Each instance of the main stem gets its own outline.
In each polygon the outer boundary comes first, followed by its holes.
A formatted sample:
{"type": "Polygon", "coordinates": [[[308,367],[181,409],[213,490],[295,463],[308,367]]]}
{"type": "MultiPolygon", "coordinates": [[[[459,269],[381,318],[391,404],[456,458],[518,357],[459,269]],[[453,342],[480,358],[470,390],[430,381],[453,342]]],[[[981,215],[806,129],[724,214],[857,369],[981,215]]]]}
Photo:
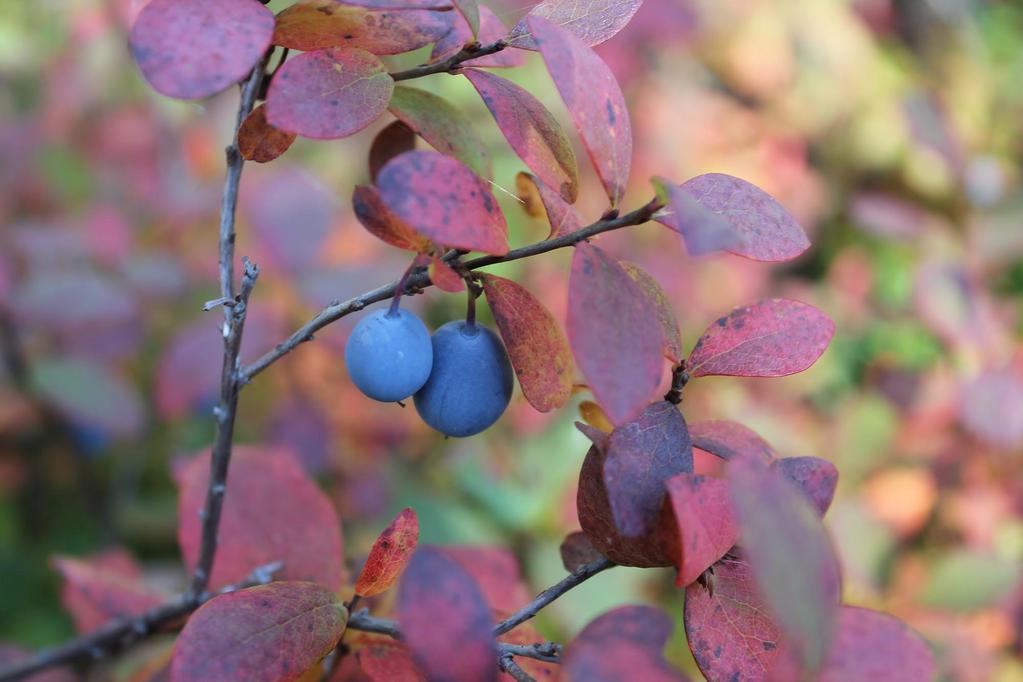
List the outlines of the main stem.
{"type": "Polygon", "coordinates": [[[219,402],[215,409],[216,431],[211,457],[209,481],[205,503],[201,513],[202,527],[199,557],[193,574],[189,593],[193,600],[199,600],[208,587],[217,545],[217,537],[222,510],[231,455],[240,384],[238,377],[240,349],[249,295],[259,273],[258,268],[247,261],[239,295],[234,292],[235,216],[240,182],[244,161],[238,148],[237,133],[242,123],[253,109],[264,78],[266,64],[270,55],[268,51],[244,83],[233,138],[226,150],[227,169],[221,205],[219,232],[219,264],[221,295],[225,301],[223,330],[224,351],[221,375],[219,402]]]}

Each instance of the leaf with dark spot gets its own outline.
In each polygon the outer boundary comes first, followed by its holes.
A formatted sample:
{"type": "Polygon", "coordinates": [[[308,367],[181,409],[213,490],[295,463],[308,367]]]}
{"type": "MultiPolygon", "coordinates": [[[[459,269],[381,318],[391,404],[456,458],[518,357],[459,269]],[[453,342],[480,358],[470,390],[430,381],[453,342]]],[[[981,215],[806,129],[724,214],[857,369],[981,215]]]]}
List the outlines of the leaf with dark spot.
{"type": "Polygon", "coordinates": [[[803,456],[805,457],[789,457],[776,460],[771,466],[793,481],[801,489],[820,516],[824,516],[831,504],[836,490],[838,478],[838,470],[831,462],[815,457],[803,456]]]}
{"type": "Polygon", "coordinates": [[[346,627],[349,614],[334,591],[310,582],[275,582],[214,597],[191,616],[177,639],[171,665],[171,679],[177,682],[208,682],[212,680],[244,680],[248,682],[285,682],[298,679],[334,648],[346,627]]]}
{"type": "MultiPolygon", "coordinates": [[[[336,0],[301,0],[279,13],[272,41],[277,45],[303,51],[310,51],[336,47],[357,48],[379,55],[397,54],[421,48],[439,39],[451,31],[455,21],[453,12],[416,9],[392,10],[348,6],[336,0]]],[[[408,8],[410,3],[406,3],[402,6],[408,8]]]]}
{"type": "Polygon", "coordinates": [[[279,129],[314,139],[335,139],[352,135],[372,123],[387,107],[395,84],[376,55],[363,50],[348,48],[333,48],[304,53],[289,60],[278,70],[269,87],[265,104],[268,122],[279,129]]]}
{"type": "Polygon", "coordinates": [[[412,508],[405,508],[395,518],[381,533],[372,546],[355,586],[355,593],[364,597],[370,597],[387,590],[396,582],[412,555],[418,541],[419,528],[417,515],[412,508]]]}
{"type": "Polygon", "coordinates": [[[614,424],[623,424],[637,418],[657,393],[664,372],[663,335],[657,313],[642,290],[619,264],[598,247],[582,242],[576,246],[570,275],[567,323],[568,338],[578,367],[585,377],[597,401],[614,424]]]}
{"type": "Polygon", "coordinates": [[[673,627],[671,619],[661,610],[648,606],[622,606],[604,614],[589,623],[566,648],[562,663],[562,679],[578,682],[621,682],[625,680],[641,680],[645,682],[684,682],[687,678],[668,664],[663,655],[663,650],[671,634],[673,627]]]}
{"type": "Polygon", "coordinates": [[[630,119],[622,92],[611,71],[597,54],[572,33],[536,15],[530,15],[527,21],[549,71],[610,200],[612,207],[617,206],[623,197],[630,173],[633,144],[630,119]]]}
{"type": "Polygon", "coordinates": [[[215,4],[204,0],[152,0],[141,9],[133,24],[129,37],[129,46],[136,62],[145,78],[155,90],[167,96],[184,99],[201,99],[212,95],[244,79],[270,45],[274,29],[274,18],[272,13],[255,0],[219,0],[215,4]]]}
{"type": "Polygon", "coordinates": [[[530,169],[545,183],[558,191],[562,198],[571,203],[577,199],[579,186],[578,171],[575,155],[570,142],[558,122],[542,103],[526,90],[512,82],[490,73],[476,69],[466,69],[461,72],[475,87],[509,144],[530,169]]]}
{"type": "Polygon", "coordinates": [[[735,308],[726,316],[719,319],[707,329],[697,342],[688,360],[688,371],[694,377],[709,375],[722,375],[760,377],[775,377],[798,373],[810,367],[826,349],[834,333],[835,325],[826,314],[811,305],[787,299],[765,299],[752,304],[735,308]]]}
{"type": "Polygon", "coordinates": [[[573,373],[572,353],[563,331],[547,308],[527,290],[513,281],[492,275],[484,275],[483,280],[484,290],[524,396],[531,405],[542,413],[565,406],[572,393],[573,373]]]}
{"type": "Polygon", "coordinates": [[[401,580],[398,597],[398,617],[407,647],[428,678],[453,682],[492,682],[497,679],[496,646],[491,632],[492,624],[490,610],[480,590],[469,574],[437,548],[422,547],[414,555],[401,580]]]}
{"type": "Polygon", "coordinates": [[[416,232],[443,246],[500,255],[508,252],[506,222],[496,199],[485,182],[466,166],[453,158],[433,151],[411,151],[394,158],[382,168],[377,181],[380,198],[392,213],[416,232]]]}
{"type": "Polygon", "coordinates": [[[438,151],[458,159],[484,179],[493,178],[491,159],[471,120],[459,109],[443,98],[423,90],[398,85],[394,90],[388,110],[438,151]]]}

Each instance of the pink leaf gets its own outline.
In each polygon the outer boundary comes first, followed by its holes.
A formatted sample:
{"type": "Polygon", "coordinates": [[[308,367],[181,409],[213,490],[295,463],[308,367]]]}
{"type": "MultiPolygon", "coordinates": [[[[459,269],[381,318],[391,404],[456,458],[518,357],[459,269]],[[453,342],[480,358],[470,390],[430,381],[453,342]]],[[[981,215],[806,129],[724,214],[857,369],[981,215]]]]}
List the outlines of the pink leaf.
{"type": "Polygon", "coordinates": [[[774,470],[747,458],[731,461],[728,468],[733,500],[741,529],[741,545],[750,563],[759,593],[767,604],[807,677],[811,677],[819,671],[824,663],[835,634],[841,593],[841,580],[838,563],[829,536],[806,498],[794,484],[774,470]]]}
{"type": "Polygon", "coordinates": [[[510,145],[531,170],[546,184],[556,189],[564,199],[570,203],[574,202],[578,194],[578,172],[574,152],[568,139],[554,116],[528,91],[512,82],[490,73],[474,69],[462,71],[479,93],[510,145]]]}
{"type": "Polygon", "coordinates": [[[657,315],[642,291],[621,266],[598,247],[582,242],[576,246],[569,283],[568,337],[578,367],[586,378],[597,401],[614,424],[623,424],[637,417],[653,398],[659,387],[663,370],[663,335],[657,315]]]}
{"type": "MultiPolygon", "coordinates": [[[[473,35],[471,29],[462,16],[456,19],[453,29],[435,43],[429,60],[430,64],[441,61],[460,51],[465,44],[473,41],[473,35]]],[[[466,61],[462,65],[471,67],[506,68],[519,67],[525,63],[524,54],[519,50],[512,48],[506,48],[496,53],[466,61]]],[[[484,5],[479,7],[480,17],[480,26],[477,38],[482,45],[488,45],[506,37],[508,30],[498,16],[488,7],[484,5]]]]}
{"type": "Polygon", "coordinates": [[[960,417],[964,426],[974,435],[996,447],[1013,450],[1023,445],[1023,375],[1013,367],[988,369],[982,372],[964,386],[960,403],[960,417]]]}
{"type": "MultiPolygon", "coordinates": [[[[78,632],[84,633],[96,630],[111,620],[138,615],[163,603],[167,599],[163,594],[146,586],[142,581],[137,567],[128,555],[127,559],[132,562],[124,568],[107,561],[102,555],[85,559],[57,556],[53,558],[53,564],[64,580],[60,598],[66,610],[71,614],[78,632]]],[[[123,559],[116,560],[119,564],[123,559]]]]}
{"type": "Polygon", "coordinates": [[[523,201],[527,213],[532,217],[546,217],[550,226],[550,232],[548,240],[574,232],[583,227],[582,217],[572,205],[563,199],[561,195],[531,174],[521,172],[516,175],[516,186],[519,199],[523,201]]]}
{"type": "Polygon", "coordinates": [[[333,48],[300,54],[284,63],[272,80],[268,90],[266,108],[268,122],[279,129],[314,139],[334,139],[349,136],[368,126],[386,109],[394,87],[394,82],[379,59],[369,52],[352,48],[333,48]]]}
{"type": "Polygon", "coordinates": [[[564,101],[578,133],[609,197],[612,206],[617,206],[624,194],[630,173],[633,141],[630,120],[623,95],[613,75],[605,63],[582,41],[568,31],[536,15],[531,15],[527,21],[553,80],[564,101]]]}
{"type": "Polygon", "coordinates": [[[663,650],[673,630],[672,620],[662,611],[651,606],[623,606],[603,614],[588,624],[567,647],[562,662],[562,676],[573,682],[618,682],[624,680],[642,680],[646,682],[685,682],[685,676],[668,664],[663,655],[663,650]]]}
{"type": "Polygon", "coordinates": [[[741,242],[741,237],[724,217],[704,207],[688,193],[663,178],[655,177],[653,181],[659,199],[667,205],[664,211],[658,214],[658,221],[676,231],[683,237],[688,252],[692,257],[737,247],[741,242]]]}
{"type": "MultiPolygon", "coordinates": [[[[721,216],[738,236],[740,243],[727,247],[730,252],[755,260],[766,261],[783,261],[792,259],[804,252],[810,245],[808,238],[796,221],[775,199],[751,183],[732,176],[716,173],[711,173],[692,178],[671,193],[683,202],[680,195],[687,195],[702,209],[721,216]]],[[[682,217],[688,215],[689,211],[696,212],[696,207],[682,209],[682,217]]],[[[674,229],[680,229],[667,220],[658,220],[674,229]]]]}
{"type": "Polygon", "coordinates": [[[643,0],[545,0],[534,6],[526,18],[516,25],[507,38],[508,42],[514,46],[529,49],[536,49],[536,42],[531,32],[530,19],[537,17],[545,19],[569,31],[588,46],[594,46],[608,40],[625,27],[642,4],[643,0]]]}
{"type": "Polygon", "coordinates": [[[737,458],[747,458],[768,463],[774,458],[773,450],[758,434],[742,424],[725,420],[708,420],[690,424],[689,428],[694,447],[701,449],[725,460],[737,458]]]}
{"type": "Polygon", "coordinates": [[[760,377],[779,377],[800,372],[811,366],[826,349],[834,333],[834,323],[823,312],[808,304],[784,299],[765,299],[752,304],[735,308],[726,316],[720,318],[700,337],[688,360],[688,371],[694,377],[709,375],[722,375],[760,377]]]}
{"type": "Polygon", "coordinates": [[[444,246],[501,255],[508,252],[505,219],[497,202],[486,183],[467,167],[453,158],[432,151],[411,151],[394,158],[381,169],[377,183],[381,199],[392,212],[416,232],[444,246]]]}
{"type": "Polygon", "coordinates": [[[491,633],[492,624],[490,610],[479,589],[469,574],[437,548],[422,547],[413,556],[401,580],[398,598],[398,617],[406,645],[429,679],[447,680],[451,682],[493,682],[497,676],[495,641],[491,633]]]}
{"type": "Polygon", "coordinates": [[[479,588],[484,599],[494,614],[508,615],[520,608],[532,597],[532,593],[523,580],[516,557],[510,550],[498,546],[478,545],[454,545],[437,548],[447,557],[452,560],[468,573],[479,588]]]}
{"type": "Polygon", "coordinates": [[[161,94],[182,99],[201,99],[212,95],[245,78],[270,45],[274,27],[274,15],[255,0],[219,0],[215,4],[204,0],[151,0],[139,13],[131,29],[129,46],[135,60],[147,81],[161,94]]]}
{"type": "Polygon", "coordinates": [[[355,187],[353,194],[353,209],[357,218],[366,230],[384,242],[405,250],[423,252],[430,250],[430,241],[419,235],[409,226],[395,215],[384,203],[377,188],[373,186],[360,185],[355,187]]]}
{"type": "Polygon", "coordinates": [[[665,483],[672,476],[693,471],[692,447],[684,419],[676,405],[663,401],[650,404],[636,421],[621,425],[612,432],[608,441],[603,468],[603,478],[615,524],[620,533],[626,537],[636,537],[650,532],[657,523],[665,497],[665,483]]]}
{"type": "Polygon", "coordinates": [[[828,658],[819,678],[819,682],[851,682],[863,680],[874,682],[930,682],[935,679],[936,669],[933,653],[920,635],[892,616],[872,610],[844,605],[840,611],[838,630],[828,658]]]}
{"type": "Polygon", "coordinates": [[[452,293],[457,293],[463,291],[465,287],[464,279],[440,257],[434,256],[430,260],[428,272],[431,280],[440,290],[452,293]]]}
{"type": "Polygon", "coordinates": [[[727,482],[722,479],[683,473],[667,480],[666,485],[679,536],[679,551],[676,557],[677,583],[679,587],[687,586],[697,580],[701,574],[724,556],[738,542],[739,528],[734,513],[727,482]]]}
{"type": "Polygon", "coordinates": [[[838,479],[838,470],[831,462],[815,457],[789,457],[780,459],[774,461],[772,466],[798,486],[803,492],[821,517],[826,513],[834,497],[838,479]]]}
{"type": "Polygon", "coordinates": [[[664,333],[665,344],[664,349],[665,356],[673,363],[679,363],[684,356],[681,335],[678,322],[671,303],[668,299],[667,294],[656,280],[638,265],[624,261],[620,264],[645,294],[656,312],[664,333]]]}

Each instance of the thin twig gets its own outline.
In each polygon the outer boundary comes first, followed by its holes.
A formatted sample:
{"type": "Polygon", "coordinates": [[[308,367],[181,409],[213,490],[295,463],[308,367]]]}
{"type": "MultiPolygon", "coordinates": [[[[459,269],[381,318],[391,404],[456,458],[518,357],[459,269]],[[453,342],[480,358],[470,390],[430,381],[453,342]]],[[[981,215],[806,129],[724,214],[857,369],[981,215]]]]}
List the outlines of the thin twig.
{"type": "Polygon", "coordinates": [[[497,53],[509,47],[502,39],[490,44],[482,45],[476,43],[463,47],[460,51],[441,61],[431,64],[422,65],[403,71],[391,73],[391,78],[395,81],[409,80],[435,74],[455,71],[466,61],[497,53]]]}
{"type": "Polygon", "coordinates": [[[500,669],[508,674],[518,682],[536,682],[534,678],[527,673],[514,659],[512,655],[504,655],[499,660],[499,665],[500,669]]]}
{"type": "Polygon", "coordinates": [[[198,601],[186,592],[162,605],[133,618],[113,620],[93,632],[40,652],[33,657],[0,671],[0,682],[11,682],[27,678],[44,669],[96,658],[124,649],[150,636],[161,632],[181,619],[215,596],[270,582],[283,564],[276,562],[255,569],[245,580],[225,587],[212,594],[204,593],[198,601]]]}
{"type": "MultiPolygon", "coordinates": [[[[285,340],[240,371],[239,380],[245,384],[265,369],[304,342],[311,340],[316,332],[328,325],[373,303],[391,298],[397,292],[398,282],[393,282],[348,300],[331,304],[322,310],[285,340]]],[[[655,199],[642,207],[622,216],[602,219],[577,231],[513,250],[502,256],[483,256],[464,262],[464,269],[471,270],[530,257],[573,245],[602,233],[647,222],[662,205],[655,199]]],[[[419,271],[409,278],[405,291],[421,290],[432,285],[428,272],[419,271]]]]}
{"type": "Polygon", "coordinates": [[[240,383],[238,377],[240,347],[247,311],[248,300],[259,273],[259,268],[246,260],[239,295],[235,293],[234,278],[235,215],[241,174],[244,162],[237,145],[237,131],[254,106],[270,55],[269,50],[256,66],[243,86],[234,136],[226,151],[227,170],[221,206],[219,233],[219,262],[221,297],[234,302],[231,306],[224,306],[224,320],[223,333],[224,353],[222,365],[219,403],[215,409],[216,433],[211,456],[209,481],[205,503],[201,513],[202,527],[199,556],[191,581],[191,594],[197,598],[207,589],[217,545],[217,537],[231,454],[240,383]]]}
{"type": "Polygon", "coordinates": [[[510,616],[496,625],[494,629],[494,635],[499,636],[511,630],[526,621],[532,618],[541,610],[564,594],[585,581],[603,571],[616,565],[607,558],[602,557],[584,565],[535,597],[532,601],[510,616]]]}

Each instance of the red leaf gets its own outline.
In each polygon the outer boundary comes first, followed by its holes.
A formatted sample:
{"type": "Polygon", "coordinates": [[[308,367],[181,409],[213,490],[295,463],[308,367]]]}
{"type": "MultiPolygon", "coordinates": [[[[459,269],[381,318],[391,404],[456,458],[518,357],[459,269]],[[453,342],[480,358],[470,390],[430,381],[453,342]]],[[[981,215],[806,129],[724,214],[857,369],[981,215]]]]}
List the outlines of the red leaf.
{"type": "Polygon", "coordinates": [[[834,324],[826,314],[811,305],[786,299],[765,299],[752,304],[735,308],[726,316],[720,318],[706,330],[697,342],[688,360],[688,370],[691,376],[722,375],[760,377],[777,377],[801,372],[811,366],[826,349],[834,333],[834,324]]]}
{"type": "Polygon", "coordinates": [[[492,611],[502,617],[511,614],[528,601],[532,595],[523,581],[516,557],[506,548],[483,545],[457,545],[438,548],[446,557],[454,561],[472,577],[492,611]]]}
{"type": "Polygon", "coordinates": [[[438,549],[425,547],[415,553],[401,581],[398,596],[398,615],[406,645],[429,679],[443,679],[452,682],[481,682],[497,680],[496,645],[491,632],[492,624],[490,611],[478,587],[468,573],[438,549]]]}
{"type": "Polygon", "coordinates": [[[212,95],[245,78],[270,46],[274,27],[274,15],[255,0],[223,0],[213,3],[202,0],[151,0],[139,13],[131,29],[129,44],[132,54],[143,75],[154,89],[167,96],[184,99],[201,99],[212,95]]]}
{"type": "Polygon", "coordinates": [[[574,207],[563,199],[559,193],[553,190],[531,174],[520,172],[516,177],[517,196],[523,202],[526,212],[533,217],[546,216],[551,228],[548,240],[577,231],[583,227],[582,217],[574,207]]]}
{"type": "Polygon", "coordinates": [[[591,563],[603,557],[586,534],[580,531],[576,531],[567,535],[560,545],[559,550],[564,568],[570,573],[574,573],[587,564],[591,563]]]}
{"type": "Polygon", "coordinates": [[[394,214],[417,232],[444,246],[501,255],[508,252],[505,220],[498,204],[485,182],[464,165],[456,160],[436,152],[424,151],[412,151],[398,156],[386,164],[378,176],[378,186],[381,199],[394,214]]]}
{"type": "Polygon", "coordinates": [[[736,555],[727,557],[715,564],[711,590],[698,583],[692,583],[686,588],[684,614],[684,622],[689,646],[701,671],[709,682],[725,682],[735,680],[765,680],[778,657],[781,641],[781,633],[756,588],[749,563],[734,551],[736,555]]]}
{"type": "Polygon", "coordinates": [[[680,234],[683,238],[690,256],[698,256],[739,246],[743,240],[740,235],[723,216],[704,207],[691,195],[663,178],[655,177],[653,181],[659,199],[666,204],[665,212],[659,213],[657,220],[680,234]]]}
{"type": "Polygon", "coordinates": [[[806,456],[782,458],[774,461],[772,467],[794,482],[803,492],[821,517],[826,513],[834,497],[838,479],[838,472],[836,467],[830,462],[819,458],[806,456]]]}
{"type": "Polygon", "coordinates": [[[176,682],[207,682],[211,680],[244,680],[248,682],[284,682],[297,679],[320,661],[337,643],[345,629],[349,613],[332,590],[310,582],[276,582],[218,596],[203,605],[189,619],[177,640],[171,666],[171,681],[176,682]]]}
{"type": "Polygon", "coordinates": [[[429,270],[428,270],[431,281],[441,290],[452,293],[457,293],[465,290],[465,283],[461,276],[445,262],[437,256],[433,256],[430,260],[429,270]]]}
{"type": "Polygon", "coordinates": [[[625,537],[637,537],[651,532],[657,523],[666,496],[665,482],[675,475],[693,471],[692,445],[683,416],[676,406],[664,401],[650,404],[637,420],[617,427],[610,435],[603,464],[603,478],[616,528],[625,537]]]}
{"type": "Polygon", "coordinates": [[[573,682],[619,682],[623,680],[642,680],[646,682],[682,682],[687,678],[671,667],[663,657],[663,649],[671,634],[673,627],[671,620],[664,612],[649,606],[623,606],[603,614],[588,624],[567,647],[562,662],[562,677],[573,682]]]}
{"type": "Polygon", "coordinates": [[[274,160],[286,151],[295,140],[296,135],[279,129],[269,124],[266,118],[265,106],[261,105],[252,111],[243,122],[238,131],[238,147],[243,159],[260,163],[264,163],[274,160]]]}
{"type": "Polygon", "coordinates": [[[594,46],[608,40],[625,27],[642,4],[642,0],[544,0],[531,9],[529,15],[515,26],[508,36],[508,42],[517,47],[528,49],[536,49],[535,39],[530,33],[532,27],[527,25],[531,17],[541,17],[571,32],[587,45],[594,46]]]}
{"type": "Polygon", "coordinates": [[[373,596],[387,590],[395,583],[408,562],[417,544],[419,531],[417,514],[410,508],[405,508],[396,517],[381,533],[372,546],[355,586],[355,594],[367,597],[373,596]]]}
{"type": "Polygon", "coordinates": [[[660,284],[648,273],[636,264],[622,261],[620,264],[626,272],[637,284],[647,297],[655,311],[664,333],[665,344],[664,349],[665,355],[672,363],[676,364],[680,362],[684,356],[681,335],[678,322],[672,305],[660,284]]]}
{"type": "Polygon", "coordinates": [[[546,307],[527,290],[513,281],[492,275],[485,275],[482,280],[485,293],[525,398],[537,411],[546,412],[564,406],[572,395],[573,365],[571,350],[560,327],[546,307]]]}
{"type": "MultiPolygon", "coordinates": [[[[617,206],[624,194],[630,172],[633,140],[629,115],[624,98],[616,80],[606,64],[582,41],[566,30],[536,15],[527,17],[528,24],[553,80],[571,116],[576,129],[609,197],[612,206],[617,206]]],[[[573,1],[572,5],[586,4],[573,1]]]]}
{"type": "Polygon", "coordinates": [[[701,574],[724,556],[738,541],[739,529],[726,480],[685,473],[668,479],[666,485],[678,531],[679,552],[676,558],[678,587],[688,586],[699,578],[701,574]]]}
{"type": "Polygon", "coordinates": [[[465,20],[469,27],[473,37],[477,36],[480,30],[480,24],[481,20],[480,13],[480,8],[476,0],[451,0],[454,6],[465,20]]]}
{"type": "Polygon", "coordinates": [[[525,89],[496,75],[476,69],[467,69],[462,72],[475,87],[510,145],[531,170],[535,172],[542,182],[557,190],[564,199],[571,203],[578,197],[578,170],[572,146],[560,125],[544,105],[525,89]]]}
{"type": "Polygon", "coordinates": [[[663,370],[663,334],[655,311],[642,291],[621,266],[598,247],[582,242],[575,247],[569,284],[569,300],[567,320],[568,336],[577,365],[585,377],[596,399],[614,424],[623,424],[637,417],[653,398],[659,387],[663,370]]]}
{"type": "Polygon", "coordinates": [[[623,536],[615,525],[603,478],[603,467],[606,456],[604,450],[595,444],[587,453],[580,471],[577,496],[577,514],[583,530],[599,552],[616,563],[623,566],[650,567],[673,566],[677,542],[673,519],[668,505],[663,506],[660,519],[649,533],[633,538],[623,536]]]}
{"type": "Polygon", "coordinates": [[[693,446],[726,460],[738,458],[747,458],[768,463],[774,459],[774,453],[771,447],[756,433],[742,424],[725,420],[709,420],[688,424],[693,446]]]}
{"type": "MultiPolygon", "coordinates": [[[[463,17],[458,17],[451,31],[437,41],[430,56],[429,63],[441,61],[460,51],[465,44],[473,41],[473,33],[463,17]]],[[[465,67],[497,67],[510,68],[522,66],[525,62],[523,52],[512,48],[506,48],[496,53],[462,62],[465,67]]],[[[508,30],[498,16],[488,7],[484,5],[479,7],[480,17],[480,27],[477,40],[484,45],[490,44],[507,36],[508,30]]]]}
{"type": "Polygon", "coordinates": [[[492,178],[492,162],[484,144],[476,132],[472,121],[459,109],[437,95],[415,88],[396,86],[392,95],[389,107],[390,112],[418,134],[438,151],[459,160],[481,177],[487,179],[492,178]]]}
{"type": "MultiPolygon", "coordinates": [[[[776,200],[753,184],[732,176],[716,173],[694,177],[672,192],[676,204],[685,204],[681,197],[688,194],[700,208],[723,217],[739,237],[739,243],[727,248],[732,253],[759,261],[782,261],[794,258],[806,250],[810,243],[802,229],[795,220],[776,200]]],[[[682,216],[700,213],[692,205],[687,209],[682,209],[682,216]]],[[[671,222],[659,218],[659,222],[678,230],[671,222]]]]}
{"type": "MultiPolygon", "coordinates": [[[[362,49],[377,55],[391,55],[418,49],[445,36],[454,26],[453,13],[416,10],[375,11],[364,7],[352,7],[333,0],[301,0],[280,13],[277,17],[273,38],[274,44],[298,50],[307,51],[338,47],[362,49]]],[[[404,3],[405,8],[413,3],[404,3]]]]}
{"type": "Polygon", "coordinates": [[[369,153],[369,167],[371,180],[375,182],[381,168],[393,158],[405,152],[414,150],[416,146],[415,132],[401,120],[393,122],[380,131],[372,142],[369,153]]]}
{"type": "MultiPolygon", "coordinates": [[[[233,453],[220,525],[219,542],[210,580],[211,590],[241,580],[255,568],[277,560],[285,563],[278,577],[285,580],[311,580],[334,589],[340,586],[343,579],[341,530],[337,516],[329,500],[288,453],[236,446],[233,453]]],[[[205,453],[189,462],[178,477],[180,489],[178,538],[187,568],[191,571],[198,560],[201,525],[199,514],[204,505],[209,474],[209,454],[205,453]]]]}
{"type": "Polygon", "coordinates": [[[834,636],[840,603],[841,581],[838,563],[828,535],[806,498],[791,481],[758,462],[737,459],[731,462],[729,468],[732,495],[741,529],[741,544],[752,568],[758,590],[801,663],[800,669],[812,677],[821,669],[834,636]]]}
{"type": "Polygon", "coordinates": [[[431,247],[429,240],[419,235],[392,212],[384,203],[376,186],[358,185],[353,192],[353,208],[356,216],[362,225],[372,234],[387,243],[402,249],[417,252],[429,251],[431,247]]]}
{"type": "Polygon", "coordinates": [[[934,658],[929,646],[918,634],[903,623],[890,615],[858,607],[845,606],[840,610],[838,630],[826,663],[818,679],[822,682],[850,682],[864,680],[875,682],[929,682],[935,679],[936,669],[934,658]]]}
{"type": "Polygon", "coordinates": [[[66,610],[71,614],[79,633],[92,632],[115,618],[138,615],[163,603],[166,598],[163,594],[146,586],[142,581],[138,569],[128,554],[111,562],[101,555],[85,559],[56,556],[51,561],[63,579],[61,600],[66,610]],[[131,563],[127,566],[118,566],[126,559],[131,563]]]}
{"type": "Polygon", "coordinates": [[[348,48],[334,48],[301,54],[287,61],[275,75],[268,89],[266,105],[268,122],[277,128],[310,138],[321,139],[334,139],[349,136],[368,126],[386,109],[394,87],[394,82],[378,58],[366,51],[348,48]]]}
{"type": "Polygon", "coordinates": [[[355,653],[361,669],[368,677],[370,682],[426,682],[425,678],[414,662],[407,648],[400,643],[389,640],[378,639],[359,647],[355,653]]]}

